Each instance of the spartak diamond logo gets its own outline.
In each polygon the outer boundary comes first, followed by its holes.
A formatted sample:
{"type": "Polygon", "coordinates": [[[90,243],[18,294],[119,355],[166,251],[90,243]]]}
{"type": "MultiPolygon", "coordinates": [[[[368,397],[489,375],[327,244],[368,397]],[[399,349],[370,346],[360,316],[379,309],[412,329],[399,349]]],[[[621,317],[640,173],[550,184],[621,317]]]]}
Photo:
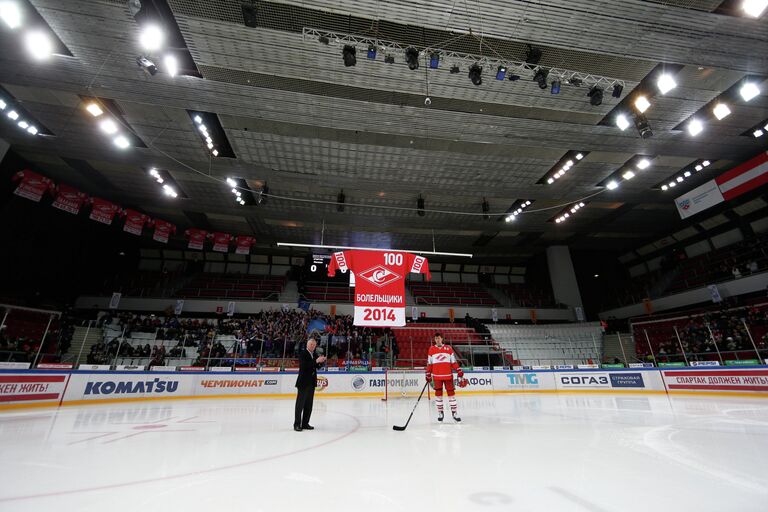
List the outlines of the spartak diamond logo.
{"type": "Polygon", "coordinates": [[[378,265],[374,267],[357,274],[357,276],[379,287],[383,287],[402,278],[401,276],[381,265],[378,265]]]}

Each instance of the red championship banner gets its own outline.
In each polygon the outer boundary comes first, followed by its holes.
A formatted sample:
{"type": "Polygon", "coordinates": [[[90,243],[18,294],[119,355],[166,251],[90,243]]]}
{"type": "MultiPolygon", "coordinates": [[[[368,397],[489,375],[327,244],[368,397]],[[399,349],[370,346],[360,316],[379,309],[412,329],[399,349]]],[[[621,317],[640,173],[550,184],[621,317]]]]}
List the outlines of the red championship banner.
{"type": "Polygon", "coordinates": [[[88,200],[92,205],[91,212],[89,218],[98,222],[111,225],[115,215],[122,209],[119,206],[115,204],[97,197],[93,197],[88,200]]]}
{"type": "Polygon", "coordinates": [[[228,252],[230,242],[234,238],[231,234],[219,232],[214,232],[208,236],[213,239],[213,250],[217,252],[228,252]]]}
{"type": "Polygon", "coordinates": [[[151,220],[149,216],[131,209],[126,209],[122,211],[125,218],[124,231],[136,235],[141,235],[145,224],[151,220]]]}
{"type": "Polygon", "coordinates": [[[83,204],[88,198],[88,195],[71,186],[63,184],[58,184],[55,189],[55,199],[51,206],[76,215],[78,214],[83,204]]]}
{"type": "Polygon", "coordinates": [[[150,226],[154,226],[155,230],[154,229],[153,240],[163,243],[168,243],[170,235],[175,234],[176,232],[176,226],[169,222],[159,219],[155,219],[149,221],[150,226]]]}
{"type": "Polygon", "coordinates": [[[20,196],[39,203],[46,191],[54,191],[54,182],[48,178],[27,169],[15,173],[11,180],[19,183],[14,193],[20,196]]]}
{"type": "Polygon", "coordinates": [[[255,244],[256,240],[254,237],[246,236],[237,236],[236,239],[236,254],[250,254],[250,248],[255,244]]]}
{"type": "Polygon", "coordinates": [[[205,241],[207,237],[207,231],[194,228],[190,228],[185,231],[185,234],[189,240],[188,245],[189,249],[203,250],[205,241]]]}

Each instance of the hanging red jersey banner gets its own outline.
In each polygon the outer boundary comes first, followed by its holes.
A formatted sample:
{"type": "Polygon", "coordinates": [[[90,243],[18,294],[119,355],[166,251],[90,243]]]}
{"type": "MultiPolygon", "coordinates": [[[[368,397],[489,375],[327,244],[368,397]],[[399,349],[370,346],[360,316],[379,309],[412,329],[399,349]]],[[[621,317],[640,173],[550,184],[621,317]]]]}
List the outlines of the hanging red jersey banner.
{"type": "Polygon", "coordinates": [[[217,252],[228,252],[229,245],[233,237],[229,233],[215,232],[208,236],[213,239],[213,250],[217,252]]]}
{"type": "Polygon", "coordinates": [[[356,277],[355,288],[354,325],[361,326],[405,326],[405,277],[407,273],[423,273],[429,281],[431,277],[426,258],[410,253],[390,251],[353,250],[334,253],[331,258],[327,274],[332,277],[338,269],[344,272],[353,271],[356,277]]]}
{"type": "Polygon", "coordinates": [[[92,206],[91,212],[89,218],[98,222],[111,225],[114,217],[121,209],[118,205],[115,204],[97,197],[93,197],[88,200],[92,206]]]}
{"type": "Polygon", "coordinates": [[[33,201],[39,202],[47,191],[54,191],[54,182],[48,178],[27,169],[16,173],[11,179],[15,182],[19,182],[19,184],[13,193],[33,201]]]}
{"type": "Polygon", "coordinates": [[[185,231],[185,234],[189,240],[188,245],[189,249],[203,250],[205,241],[207,237],[207,231],[194,228],[190,228],[185,231]]]}
{"type": "Polygon", "coordinates": [[[150,220],[149,225],[155,228],[153,235],[153,240],[163,243],[168,243],[170,235],[176,233],[176,226],[173,224],[163,220],[159,219],[153,219],[155,220],[150,220]]]}
{"type": "Polygon", "coordinates": [[[78,214],[83,204],[88,198],[87,194],[84,193],[73,187],[64,184],[56,185],[55,194],[55,199],[51,206],[76,215],[78,214]]]}
{"type": "Polygon", "coordinates": [[[237,236],[236,239],[236,254],[250,254],[250,248],[255,244],[256,240],[254,237],[246,236],[237,236]]]}
{"type": "Polygon", "coordinates": [[[122,212],[125,217],[124,231],[136,235],[140,236],[142,233],[144,225],[151,220],[149,216],[131,209],[127,209],[122,212]]]}

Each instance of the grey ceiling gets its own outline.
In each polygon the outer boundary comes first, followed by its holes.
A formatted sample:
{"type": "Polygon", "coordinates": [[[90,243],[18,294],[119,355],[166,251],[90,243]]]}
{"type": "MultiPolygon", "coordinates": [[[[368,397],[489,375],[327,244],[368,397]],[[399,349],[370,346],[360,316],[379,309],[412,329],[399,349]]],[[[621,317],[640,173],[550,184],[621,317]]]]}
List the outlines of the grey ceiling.
{"type": "Polygon", "coordinates": [[[461,250],[499,259],[524,259],[551,243],[575,243],[583,247],[623,250],[682,227],[669,194],[650,188],[696,159],[707,158],[717,162],[675,191],[687,190],[764,148],[766,142],[739,135],[768,116],[768,84],[763,83],[763,96],[731,106],[733,114],[695,138],[672,129],[748,74],[768,76],[768,16],[755,20],[712,13],[720,1],[477,0],[470,2],[415,2],[408,0],[323,0],[284,2],[205,0],[168,0],[179,27],[203,78],[144,74],[136,65],[139,29],[124,1],[34,0],[30,1],[74,55],[34,64],[13,43],[14,34],[1,31],[0,83],[57,136],[52,138],[24,137],[6,123],[0,123],[0,134],[16,151],[55,178],[185,226],[191,223],[183,211],[206,214],[211,228],[256,236],[263,247],[278,241],[317,242],[325,223],[325,242],[425,249],[435,244],[438,250],[461,250]],[[357,67],[344,68],[339,47],[301,38],[304,27],[362,34],[420,46],[437,45],[451,37],[450,50],[521,60],[528,42],[544,49],[542,64],[625,80],[625,96],[661,62],[682,65],[676,90],[655,100],[647,114],[656,135],[643,141],[632,127],[624,132],[599,122],[619,103],[608,91],[601,107],[590,107],[585,89],[564,86],[559,96],[541,90],[530,80],[496,82],[487,69],[482,87],[474,87],[463,72],[455,76],[446,69],[409,71],[400,58],[394,66],[367,60],[359,47],[357,67]],[[530,211],[514,223],[434,212],[421,217],[410,211],[349,207],[339,214],[333,206],[271,199],[264,206],[239,207],[219,180],[229,175],[268,183],[272,194],[333,202],[342,188],[349,203],[414,208],[421,193],[428,209],[479,212],[484,197],[494,212],[504,212],[518,199],[536,200],[530,211]],[[148,149],[114,150],[84,110],[80,95],[113,99],[148,149]],[[616,190],[601,192],[565,224],[550,222],[562,206],[602,191],[597,185],[635,155],[656,156],[653,166],[616,190]],[[185,110],[217,113],[237,158],[210,160],[185,110]],[[167,200],[141,169],[151,165],[170,171],[190,200],[167,200]],[[569,150],[589,151],[588,156],[553,186],[535,184],[569,150]],[[244,26],[241,4],[255,7],[259,27],[244,26]],[[423,105],[428,88],[432,106],[423,105]]]}

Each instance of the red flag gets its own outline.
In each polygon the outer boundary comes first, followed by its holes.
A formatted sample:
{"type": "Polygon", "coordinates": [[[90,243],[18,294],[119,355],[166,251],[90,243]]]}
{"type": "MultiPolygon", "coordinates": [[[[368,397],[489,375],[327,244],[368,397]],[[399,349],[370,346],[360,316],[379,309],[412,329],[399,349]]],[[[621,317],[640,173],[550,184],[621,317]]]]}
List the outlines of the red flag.
{"type": "Polygon", "coordinates": [[[55,186],[52,180],[27,169],[25,169],[16,173],[12,178],[13,182],[20,182],[14,193],[20,196],[39,203],[46,191],[53,191],[55,186]]]}
{"type": "Polygon", "coordinates": [[[176,233],[176,226],[173,224],[163,220],[159,219],[150,220],[150,225],[154,226],[155,230],[153,236],[153,240],[163,243],[168,243],[170,235],[176,233]]]}
{"type": "Polygon", "coordinates": [[[715,179],[724,199],[729,200],[755,189],[768,183],[768,152],[763,152],[754,158],[722,174],[715,179]]]}
{"type": "Polygon", "coordinates": [[[229,233],[215,232],[209,235],[214,241],[213,250],[219,252],[228,252],[229,245],[233,237],[229,233]]]}
{"type": "Polygon", "coordinates": [[[188,248],[193,249],[199,250],[203,250],[205,240],[207,236],[207,231],[194,228],[190,228],[185,231],[185,235],[189,238],[188,248]]]}
{"type": "Polygon", "coordinates": [[[121,209],[118,205],[115,204],[97,197],[93,197],[88,200],[92,205],[91,212],[89,218],[96,221],[109,225],[111,225],[114,217],[121,209]]]}
{"type": "Polygon", "coordinates": [[[246,236],[237,236],[236,239],[236,254],[249,254],[251,246],[255,244],[256,240],[254,237],[246,236]]]}
{"type": "Polygon", "coordinates": [[[125,217],[124,231],[136,235],[141,235],[145,224],[146,223],[151,220],[147,215],[141,213],[131,209],[127,209],[122,212],[125,217]]]}
{"type": "Polygon", "coordinates": [[[88,195],[71,186],[63,184],[56,185],[55,194],[55,199],[51,206],[76,215],[78,214],[83,204],[88,198],[88,195]]]}

